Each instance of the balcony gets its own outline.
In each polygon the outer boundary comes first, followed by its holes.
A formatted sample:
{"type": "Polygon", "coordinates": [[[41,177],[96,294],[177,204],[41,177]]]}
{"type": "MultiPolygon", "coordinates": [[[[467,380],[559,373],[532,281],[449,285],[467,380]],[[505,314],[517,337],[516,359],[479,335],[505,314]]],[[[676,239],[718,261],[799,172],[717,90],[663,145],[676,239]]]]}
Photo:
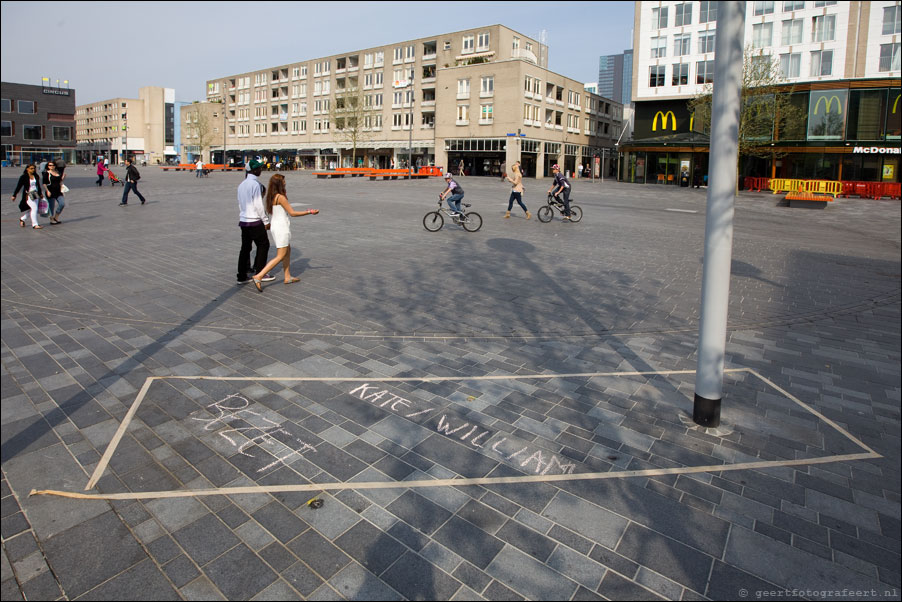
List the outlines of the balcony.
{"type": "Polygon", "coordinates": [[[532,63],[538,65],[538,59],[536,55],[532,52],[528,50],[524,49],[514,49],[512,52],[512,58],[522,59],[532,63]]]}

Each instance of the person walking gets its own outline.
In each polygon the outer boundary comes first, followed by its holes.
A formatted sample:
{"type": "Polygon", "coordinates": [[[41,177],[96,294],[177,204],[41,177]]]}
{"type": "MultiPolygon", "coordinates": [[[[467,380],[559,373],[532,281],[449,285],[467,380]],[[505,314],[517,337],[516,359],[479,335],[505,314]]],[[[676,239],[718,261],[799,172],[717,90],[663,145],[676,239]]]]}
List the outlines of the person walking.
{"type": "Polygon", "coordinates": [[[287,198],[285,180],[284,176],[277,173],[270,178],[269,187],[266,194],[265,207],[267,214],[271,216],[270,231],[277,249],[276,256],[265,265],[253,278],[254,285],[259,292],[263,292],[262,284],[264,275],[281,263],[284,271],[284,283],[289,284],[299,282],[299,278],[290,276],[291,237],[289,216],[294,217],[309,215],[315,215],[320,212],[316,209],[311,209],[299,212],[293,209],[287,198]]]}
{"type": "Polygon", "coordinates": [[[140,200],[141,205],[145,204],[146,200],[137,188],[137,183],[141,176],[138,170],[133,164],[133,159],[129,157],[125,159],[126,167],[126,180],[122,198],[119,206],[126,206],[129,193],[133,190],[140,200]]]}
{"type": "MultiPolygon", "coordinates": [[[[261,273],[266,264],[270,245],[267,233],[269,227],[270,219],[265,209],[263,197],[265,189],[259,180],[264,164],[260,161],[253,159],[248,163],[246,177],[239,186],[237,192],[239,211],[239,225],[241,232],[241,246],[238,262],[237,283],[241,285],[252,281],[248,276],[250,268],[250,255],[252,247],[256,246],[256,252],[253,269],[254,276],[261,273]]],[[[271,281],[275,278],[265,273],[261,281],[271,281]]]]}
{"type": "Polygon", "coordinates": [[[51,224],[60,224],[59,216],[65,207],[65,199],[62,190],[65,176],[57,163],[49,162],[46,171],[43,176],[44,191],[49,205],[49,218],[51,224]]]}
{"type": "Polygon", "coordinates": [[[202,160],[199,156],[198,158],[195,165],[196,169],[196,178],[199,178],[203,176],[203,164],[202,160]]]}
{"type": "Polygon", "coordinates": [[[109,170],[106,168],[102,159],[99,159],[97,163],[97,174],[98,178],[96,182],[96,186],[102,187],[103,183],[104,173],[109,170]]]}
{"type": "Polygon", "coordinates": [[[522,194],[524,190],[522,183],[522,174],[520,170],[520,164],[518,160],[511,166],[511,174],[505,178],[512,183],[512,191],[509,200],[507,211],[504,217],[509,218],[515,199],[525,213],[527,221],[531,218],[531,214],[525,205],[522,200],[522,194]]]}
{"type": "Polygon", "coordinates": [[[458,175],[460,176],[464,176],[465,174],[465,167],[463,159],[461,159],[458,166],[458,175]]]}
{"type": "Polygon", "coordinates": [[[22,174],[19,178],[14,192],[11,197],[14,202],[21,189],[22,193],[19,205],[19,210],[24,212],[19,219],[19,223],[20,227],[25,227],[26,223],[26,218],[30,217],[33,229],[41,229],[44,227],[38,224],[38,200],[41,195],[41,184],[37,172],[35,164],[29,163],[22,174]]]}

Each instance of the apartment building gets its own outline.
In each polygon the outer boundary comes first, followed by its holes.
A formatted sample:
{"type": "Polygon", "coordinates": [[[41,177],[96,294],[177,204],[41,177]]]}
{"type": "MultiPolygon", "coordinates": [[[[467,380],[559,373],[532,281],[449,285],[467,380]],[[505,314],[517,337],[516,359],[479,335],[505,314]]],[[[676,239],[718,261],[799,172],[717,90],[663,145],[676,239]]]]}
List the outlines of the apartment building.
{"type": "Polygon", "coordinates": [[[71,164],[75,160],[75,89],[50,86],[49,80],[44,86],[2,82],[0,89],[2,100],[0,104],[0,139],[2,143],[2,159],[5,165],[35,163],[52,158],[62,158],[71,164]]]}
{"type": "Polygon", "coordinates": [[[471,175],[498,175],[502,164],[520,160],[528,176],[543,177],[552,163],[560,163],[572,171],[581,163],[588,165],[603,147],[611,149],[620,132],[620,104],[584,91],[582,83],[547,70],[548,49],[537,41],[499,24],[485,27],[427,37],[208,80],[206,102],[222,105],[223,139],[209,145],[213,161],[244,160],[252,156],[294,162],[305,168],[360,165],[379,167],[432,164],[456,169],[462,164],[471,175]]]}
{"type": "MultiPolygon", "coordinates": [[[[899,181],[900,115],[900,4],[896,1],[787,1],[746,1],[745,45],[755,60],[776,62],[782,77],[782,90],[791,94],[791,103],[805,110],[805,125],[793,136],[776,128],[771,139],[773,158],[744,157],[740,175],[882,181],[899,181]]],[[[708,137],[695,129],[686,102],[713,83],[718,2],[636,1],[632,96],[635,106],[635,129],[630,143],[623,146],[621,179],[638,182],[677,181],[680,170],[700,168],[703,173],[707,171],[708,137]]]]}
{"type": "Polygon", "coordinates": [[[105,156],[115,163],[122,163],[127,155],[135,157],[136,161],[151,164],[163,164],[178,157],[176,132],[177,124],[175,113],[175,90],[168,88],[148,86],[140,88],[138,99],[117,98],[79,106],[76,111],[77,132],[76,137],[80,162],[91,162],[92,158],[101,155],[105,156]]]}

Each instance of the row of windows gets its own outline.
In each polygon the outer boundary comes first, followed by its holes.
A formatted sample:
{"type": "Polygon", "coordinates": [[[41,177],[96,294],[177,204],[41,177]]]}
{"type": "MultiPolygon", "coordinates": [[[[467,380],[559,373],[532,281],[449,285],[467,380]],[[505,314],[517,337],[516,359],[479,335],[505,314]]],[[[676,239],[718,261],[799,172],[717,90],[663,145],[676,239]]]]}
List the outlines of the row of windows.
{"type": "MultiPolygon", "coordinates": [[[[822,15],[812,17],[811,42],[835,41],[835,31],[836,15],[822,15]]],[[[898,4],[883,8],[881,35],[893,35],[902,32],[902,8],[898,4]]],[[[788,19],[782,21],[782,45],[803,43],[803,19],[788,19]]],[[[753,46],[757,48],[772,45],[773,22],[753,24],[753,46]]],[[[686,3],[676,5],[676,26],[692,24],[692,4],[686,3]]],[[[666,28],[668,7],[654,8],[652,21],[656,29],[666,28]]],[[[755,16],[770,14],[774,13],[774,2],[755,2],[755,16]]],[[[803,9],[805,2],[784,2],[784,13],[803,9]]],[[[827,6],[836,4],[836,2],[823,4],[815,2],[816,5],[827,6]]],[[[686,54],[689,51],[679,52],[675,48],[675,55],[686,54]]],[[[654,44],[652,58],[656,58],[654,44]]]]}
{"type": "MultiPolygon", "coordinates": [[[[674,26],[684,26],[693,24],[693,2],[685,2],[674,6],[674,26]]],[[[717,2],[701,1],[699,8],[699,23],[716,22],[717,18],[717,2]]],[[[669,26],[669,7],[664,7],[652,8],[652,27],[655,29],[663,29],[669,26]]]]}
{"type": "MultiPolygon", "coordinates": [[[[44,126],[23,124],[22,126],[22,136],[24,140],[43,140],[45,137],[45,130],[44,126]]],[[[64,126],[51,126],[52,140],[59,141],[72,141],[72,128],[64,126]]],[[[0,135],[5,136],[15,136],[15,125],[10,121],[2,121],[0,124],[0,135]]]]}
{"type": "MultiPolygon", "coordinates": [[[[830,50],[811,51],[808,76],[817,77],[833,75],[834,51],[830,50]]],[[[902,67],[900,59],[900,43],[881,45],[878,70],[882,72],[899,71],[902,67]]],[[[785,53],[779,55],[781,76],[785,79],[801,78],[801,65],[802,53],[785,53]]],[[[690,82],[689,64],[672,64],[670,86],[686,85],[690,82]]],[[[714,65],[713,61],[700,61],[696,63],[696,84],[705,84],[713,82],[714,65]]],[[[649,68],[649,87],[662,87],[666,85],[666,65],[656,65],[649,68]]],[[[752,57],[752,60],[768,62],[772,60],[770,56],[752,57]]]]}
{"type": "MultiPolygon", "coordinates": [[[[477,34],[470,34],[463,36],[461,54],[486,51],[490,50],[490,31],[477,34]]],[[[416,46],[412,44],[393,48],[393,63],[410,62],[416,58],[416,46]]],[[[384,66],[384,51],[363,54],[363,65],[365,69],[384,66]]],[[[337,71],[359,67],[359,55],[335,59],[337,71]]],[[[314,63],[314,76],[331,75],[331,59],[314,63]]],[[[229,81],[230,88],[250,88],[250,76],[242,76],[229,81]]],[[[307,78],[308,65],[291,67],[291,79],[307,78]]],[[[271,71],[271,81],[288,81],[288,68],[271,71]]],[[[425,42],[423,46],[423,56],[432,56],[436,54],[436,42],[425,42]]],[[[266,85],[270,79],[266,73],[256,73],[254,77],[254,86],[266,85]]],[[[217,95],[220,91],[220,82],[209,82],[208,93],[217,95]]],[[[513,50],[520,50],[520,38],[514,36],[512,46],[513,50]]],[[[525,45],[527,51],[532,52],[533,44],[527,41],[525,45]]],[[[445,41],[444,50],[451,50],[451,41],[445,41]]]]}
{"type": "MultiPolygon", "coordinates": [[[[19,100],[16,103],[17,113],[22,114],[36,114],[36,105],[35,101],[19,100]]],[[[12,113],[12,101],[9,99],[3,99],[0,102],[0,112],[5,113],[12,113]]]]}
{"type": "MultiPolygon", "coordinates": [[[[674,6],[674,26],[686,26],[693,24],[693,11],[695,2],[685,2],[674,6]]],[[[699,2],[698,23],[716,22],[717,18],[717,2],[699,2]]],[[[669,7],[652,8],[652,25],[654,29],[663,29],[669,27],[669,7]]],[[[753,16],[759,16],[773,14],[778,3],[773,1],[755,1],[753,7],[753,16]]],[[[782,1],[782,12],[791,12],[805,9],[806,2],[797,0],[782,1]]],[[[813,2],[814,9],[837,5],[837,0],[813,2]]],[[[884,34],[886,34],[886,21],[884,21],[884,34]]]]}
{"type": "MultiPolygon", "coordinates": [[[[697,54],[704,54],[713,53],[715,50],[715,31],[707,31],[697,33],[697,54]]],[[[673,37],[674,42],[673,51],[673,56],[682,56],[691,54],[691,42],[692,34],[678,34],[673,37]]],[[[651,38],[650,50],[651,58],[663,58],[667,56],[668,36],[659,36],[651,38]]]]}

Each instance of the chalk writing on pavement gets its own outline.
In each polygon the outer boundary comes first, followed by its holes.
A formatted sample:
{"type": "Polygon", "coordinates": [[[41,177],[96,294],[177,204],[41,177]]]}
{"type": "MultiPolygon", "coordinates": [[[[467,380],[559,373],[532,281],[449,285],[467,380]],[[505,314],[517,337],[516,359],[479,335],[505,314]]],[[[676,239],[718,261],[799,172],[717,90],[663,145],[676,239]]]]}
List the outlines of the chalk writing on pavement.
{"type": "MultiPolygon", "coordinates": [[[[467,422],[453,423],[447,414],[441,414],[436,422],[434,418],[423,425],[450,438],[457,439],[489,455],[494,455],[506,462],[539,475],[554,474],[572,474],[575,468],[575,464],[548,451],[529,446],[480,425],[467,422]]],[[[386,409],[398,415],[409,419],[431,413],[436,413],[438,408],[429,406],[424,409],[425,402],[414,402],[392,393],[388,390],[375,385],[363,384],[350,391],[349,394],[378,407],[386,409]]]]}
{"type": "Polygon", "coordinates": [[[217,433],[236,448],[239,454],[252,458],[257,457],[247,451],[255,445],[261,448],[265,445],[279,449],[278,453],[271,453],[276,459],[256,471],[261,473],[279,464],[283,464],[307,452],[316,452],[316,448],[295,437],[280,425],[259,413],[249,409],[250,403],[247,399],[237,394],[232,394],[221,400],[208,405],[207,410],[219,413],[211,418],[202,418],[192,417],[192,419],[204,423],[204,430],[213,431],[222,426],[228,426],[217,433]],[[288,436],[298,443],[298,447],[289,447],[274,436],[277,434],[288,436]],[[240,422],[249,426],[231,426],[231,422],[240,422]]]}

